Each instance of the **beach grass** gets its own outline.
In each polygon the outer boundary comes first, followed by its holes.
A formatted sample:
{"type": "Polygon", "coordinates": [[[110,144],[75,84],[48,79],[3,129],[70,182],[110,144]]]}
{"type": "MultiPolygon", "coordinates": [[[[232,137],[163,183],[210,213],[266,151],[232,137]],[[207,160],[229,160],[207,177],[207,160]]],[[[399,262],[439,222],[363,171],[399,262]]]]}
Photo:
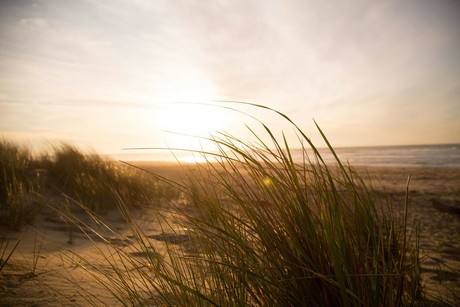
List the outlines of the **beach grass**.
{"type": "Polygon", "coordinates": [[[76,148],[72,146],[64,144],[56,148],[48,167],[49,176],[52,178],[54,187],[97,213],[103,213],[116,208],[120,199],[124,204],[130,208],[137,206],[143,206],[152,205],[159,201],[160,193],[157,181],[151,176],[146,176],[142,173],[121,163],[104,159],[97,154],[83,153],[76,148]]]}
{"type": "Polygon", "coordinates": [[[24,225],[33,223],[34,218],[42,208],[60,202],[68,202],[80,205],[97,213],[104,213],[118,208],[117,203],[121,200],[125,206],[132,208],[138,206],[153,206],[159,203],[162,197],[174,197],[169,195],[170,189],[166,186],[160,187],[161,183],[154,178],[116,161],[107,160],[96,154],[82,152],[75,147],[65,144],[55,147],[51,153],[45,154],[32,154],[28,148],[8,141],[2,140],[0,146],[0,224],[7,225],[10,229],[18,230],[24,225]]]}
{"type": "Polygon", "coordinates": [[[2,140],[0,143],[0,224],[6,224],[12,229],[18,230],[25,224],[33,222],[34,218],[40,209],[40,199],[39,194],[41,190],[40,182],[35,178],[30,171],[32,166],[33,158],[31,153],[26,147],[22,147],[14,143],[2,140]]]}
{"type": "Polygon", "coordinates": [[[119,199],[120,209],[130,226],[135,244],[124,250],[108,242],[109,252],[99,251],[104,257],[103,262],[111,267],[110,272],[93,270],[86,271],[125,305],[215,306],[295,306],[300,305],[323,306],[390,306],[411,305],[421,297],[419,255],[417,233],[407,234],[407,218],[399,219],[394,216],[390,199],[383,199],[372,190],[351,166],[340,161],[322,131],[318,129],[331,152],[336,158],[335,164],[326,164],[313,143],[286,115],[270,109],[282,116],[297,130],[304,157],[301,163],[294,161],[291,154],[291,147],[284,136],[276,138],[275,133],[261,122],[267,141],[263,141],[261,135],[250,128],[257,142],[249,142],[227,133],[217,133],[208,139],[217,147],[215,153],[201,152],[207,163],[195,165],[193,172],[183,169],[188,176],[184,182],[166,182],[179,191],[186,201],[170,202],[170,212],[153,209],[154,222],[162,226],[162,236],[152,239],[135,220],[123,199],[119,199]]]}

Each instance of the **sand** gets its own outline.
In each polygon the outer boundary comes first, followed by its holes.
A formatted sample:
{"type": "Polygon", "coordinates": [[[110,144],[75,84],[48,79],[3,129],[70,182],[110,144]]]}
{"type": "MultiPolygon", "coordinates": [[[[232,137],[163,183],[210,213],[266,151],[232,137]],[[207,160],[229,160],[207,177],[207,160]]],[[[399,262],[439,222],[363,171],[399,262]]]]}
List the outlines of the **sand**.
{"type": "MultiPolygon", "coordinates": [[[[98,305],[121,305],[108,290],[95,280],[94,275],[99,277],[98,270],[109,272],[110,266],[104,260],[104,253],[110,253],[110,248],[97,236],[86,236],[75,228],[71,233],[69,224],[52,210],[43,210],[33,225],[24,230],[24,236],[17,249],[0,273],[0,305],[15,306],[39,306],[88,305],[90,301],[98,305]],[[93,266],[84,265],[75,255],[79,255],[90,260],[93,266]]],[[[460,300],[456,293],[460,293],[460,216],[448,208],[460,208],[460,169],[422,168],[366,168],[362,167],[357,169],[363,174],[367,173],[378,191],[386,191],[394,201],[396,212],[403,213],[407,177],[411,173],[408,214],[409,226],[419,221],[423,284],[431,300],[442,300],[453,305],[459,304],[460,300]]],[[[128,226],[118,214],[113,213],[104,217],[112,227],[125,236],[107,235],[115,247],[131,249],[132,257],[142,257],[142,254],[136,254],[136,248],[128,226]]],[[[143,229],[154,243],[160,243],[168,236],[162,232],[162,226],[154,222],[144,222],[143,229]]],[[[168,177],[176,179],[180,176],[180,169],[174,164],[149,164],[149,169],[168,177]]],[[[0,231],[1,253],[5,245],[9,240],[8,252],[23,232],[14,232],[2,227],[0,231]]],[[[135,211],[137,221],[145,217],[141,211],[135,211]]],[[[174,244],[185,244],[178,237],[174,244]]]]}

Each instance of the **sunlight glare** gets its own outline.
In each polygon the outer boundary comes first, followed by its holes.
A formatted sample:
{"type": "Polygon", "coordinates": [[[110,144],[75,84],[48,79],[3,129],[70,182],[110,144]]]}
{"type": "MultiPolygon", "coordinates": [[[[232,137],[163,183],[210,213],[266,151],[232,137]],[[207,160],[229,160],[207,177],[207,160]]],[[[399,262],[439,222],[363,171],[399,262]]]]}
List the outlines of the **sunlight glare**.
{"type": "Polygon", "coordinates": [[[171,103],[165,108],[161,126],[163,130],[178,133],[182,133],[195,136],[208,136],[213,132],[220,130],[222,128],[222,124],[225,118],[223,112],[224,110],[216,106],[212,106],[189,103],[171,103]]]}
{"type": "Polygon", "coordinates": [[[159,91],[155,92],[162,97],[157,96],[162,102],[161,113],[159,117],[159,128],[166,133],[166,143],[169,147],[188,149],[208,149],[210,144],[203,146],[204,141],[198,137],[208,137],[214,132],[223,130],[226,120],[226,110],[214,103],[210,103],[211,100],[217,98],[218,92],[214,84],[202,74],[196,71],[183,69],[179,73],[175,74],[176,78],[167,88],[163,88],[160,95],[159,91]]]}

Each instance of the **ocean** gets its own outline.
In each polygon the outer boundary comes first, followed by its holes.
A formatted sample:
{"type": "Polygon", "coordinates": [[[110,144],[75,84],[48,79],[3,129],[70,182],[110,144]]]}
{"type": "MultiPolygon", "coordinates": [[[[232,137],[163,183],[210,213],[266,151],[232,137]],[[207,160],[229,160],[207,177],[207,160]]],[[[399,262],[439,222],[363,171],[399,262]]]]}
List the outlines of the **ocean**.
{"type": "MultiPolygon", "coordinates": [[[[334,149],[342,162],[348,162],[354,166],[402,167],[429,167],[460,168],[460,144],[444,144],[442,145],[422,145],[400,146],[357,147],[338,147],[334,149]]],[[[183,162],[203,162],[202,157],[198,154],[193,154],[186,152],[174,152],[175,156],[169,151],[155,150],[141,153],[133,151],[111,156],[113,158],[126,161],[174,161],[176,158],[183,162]]],[[[326,148],[318,149],[326,162],[334,163],[334,158],[330,151],[326,148]]],[[[302,162],[303,158],[302,149],[292,149],[291,152],[295,161],[302,162]]],[[[309,157],[313,158],[313,154],[309,157]]]]}
{"type": "MultiPolygon", "coordinates": [[[[334,149],[343,163],[348,161],[351,165],[358,166],[401,167],[433,167],[460,168],[460,144],[444,144],[440,145],[422,145],[400,146],[357,147],[339,148],[334,149]]],[[[319,149],[320,152],[326,162],[333,162],[335,157],[326,149],[319,149]]],[[[293,151],[294,159],[301,161],[302,157],[301,149],[293,151]]]]}

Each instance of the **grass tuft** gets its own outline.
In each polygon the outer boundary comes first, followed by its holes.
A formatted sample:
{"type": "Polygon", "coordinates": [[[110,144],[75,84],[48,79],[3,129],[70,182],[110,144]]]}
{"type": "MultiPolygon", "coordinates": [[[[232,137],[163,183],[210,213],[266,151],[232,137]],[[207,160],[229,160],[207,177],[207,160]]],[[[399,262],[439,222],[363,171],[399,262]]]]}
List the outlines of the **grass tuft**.
{"type": "MultiPolygon", "coordinates": [[[[174,224],[157,212],[158,223],[162,224],[164,234],[187,242],[180,248],[171,240],[164,240],[164,253],[135,222],[126,210],[125,215],[132,227],[136,244],[136,255],[143,254],[143,258],[132,257],[126,250],[118,249],[104,260],[112,266],[113,272],[109,279],[104,279],[104,285],[126,305],[158,304],[188,306],[222,305],[226,306],[245,305],[294,306],[307,304],[313,306],[395,306],[412,304],[420,297],[420,284],[418,246],[406,238],[406,222],[402,226],[393,215],[389,201],[381,201],[351,166],[341,162],[323,132],[317,127],[336,160],[334,165],[326,164],[316,147],[289,117],[273,109],[297,130],[303,151],[303,164],[293,160],[291,147],[284,136],[277,138],[270,128],[261,123],[265,136],[260,135],[249,128],[258,142],[247,142],[227,133],[218,133],[210,138],[216,148],[217,153],[202,152],[207,163],[197,165],[194,172],[189,172],[188,184],[173,184],[188,201],[176,207],[178,218],[174,224]]],[[[251,105],[257,108],[271,109],[263,106],[251,105]]],[[[119,202],[124,208],[124,199],[119,202]]]]}
{"type": "Polygon", "coordinates": [[[130,208],[137,206],[145,206],[158,202],[160,193],[157,181],[153,178],[117,162],[105,160],[96,154],[84,154],[74,147],[67,145],[62,145],[56,149],[48,169],[49,175],[53,180],[54,187],[60,190],[65,194],[76,199],[83,204],[98,213],[103,213],[116,208],[120,197],[126,206],[130,208]]]}
{"type": "Polygon", "coordinates": [[[158,180],[122,163],[104,159],[96,154],[83,153],[76,148],[69,145],[62,145],[55,148],[51,154],[32,155],[28,148],[6,141],[0,141],[0,224],[5,225],[14,230],[19,230],[23,225],[33,223],[34,219],[45,204],[65,202],[72,198],[72,203],[80,204],[97,213],[104,213],[118,208],[120,199],[126,207],[132,208],[139,206],[150,206],[158,204],[163,197],[170,197],[168,188],[164,185],[160,187],[158,180]]]}
{"type": "Polygon", "coordinates": [[[41,208],[40,201],[38,194],[42,187],[40,182],[31,170],[32,161],[33,159],[31,153],[27,148],[21,147],[11,142],[4,141],[0,141],[0,224],[7,224],[11,229],[18,230],[25,224],[32,223],[34,218],[41,208]]]}

